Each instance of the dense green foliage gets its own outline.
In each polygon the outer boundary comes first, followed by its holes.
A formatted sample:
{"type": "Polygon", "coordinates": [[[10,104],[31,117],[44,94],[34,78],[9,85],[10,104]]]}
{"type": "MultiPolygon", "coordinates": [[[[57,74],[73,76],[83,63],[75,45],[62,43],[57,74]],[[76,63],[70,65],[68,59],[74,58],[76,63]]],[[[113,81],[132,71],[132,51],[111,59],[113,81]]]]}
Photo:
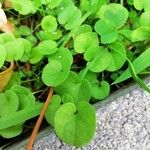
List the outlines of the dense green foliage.
{"type": "Polygon", "coordinates": [[[5,63],[15,61],[16,68],[11,79],[5,88],[0,94],[0,135],[5,138],[9,138],[17,136],[22,132],[25,121],[39,115],[47,92],[47,87],[54,87],[55,94],[53,95],[52,100],[46,112],[45,117],[48,123],[53,126],[59,138],[68,144],[80,147],[90,142],[94,135],[96,128],[96,118],[95,111],[91,103],[103,100],[109,95],[112,85],[122,86],[120,83],[132,77],[143,87],[148,91],[150,91],[141,80],[137,74],[149,73],[150,68],[150,4],[149,0],[122,0],[120,1],[114,0],[40,0],[9,0],[10,8],[3,8],[9,20],[14,26],[14,33],[0,33],[0,67],[5,66],[5,63]]]}

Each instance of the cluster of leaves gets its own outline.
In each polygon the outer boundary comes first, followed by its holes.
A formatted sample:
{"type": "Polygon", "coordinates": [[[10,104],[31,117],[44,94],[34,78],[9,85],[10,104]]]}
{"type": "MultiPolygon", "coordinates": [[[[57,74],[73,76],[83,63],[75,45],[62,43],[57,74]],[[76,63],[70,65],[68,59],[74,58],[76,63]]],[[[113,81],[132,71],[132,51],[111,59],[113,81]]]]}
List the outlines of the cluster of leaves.
{"type": "MultiPolygon", "coordinates": [[[[15,26],[14,34],[0,33],[0,67],[2,67],[5,61],[9,62],[14,61],[18,63],[30,64],[32,67],[26,75],[19,69],[17,70],[22,81],[24,77],[27,81],[26,87],[22,87],[22,83],[18,84],[12,81],[0,95],[0,135],[4,137],[9,138],[18,135],[22,130],[22,126],[25,121],[39,114],[39,110],[41,109],[42,103],[36,102],[30,88],[34,91],[44,90],[47,86],[54,87],[55,95],[53,95],[52,100],[46,112],[45,117],[48,123],[53,126],[58,136],[62,140],[68,144],[79,147],[84,145],[90,141],[94,135],[96,127],[96,117],[94,108],[90,103],[96,102],[105,99],[110,93],[111,82],[117,84],[139,73],[149,72],[150,44],[150,5],[149,0],[129,0],[124,3],[113,3],[109,0],[30,0],[22,1],[24,0],[9,0],[11,4],[9,9],[4,10],[10,17],[9,19],[15,26]],[[11,16],[10,11],[14,14],[19,14],[17,18],[11,16]],[[128,61],[129,67],[126,69],[128,61]],[[42,82],[47,85],[43,86],[42,82]],[[32,84],[28,84],[31,80],[32,84]]],[[[136,78],[138,82],[140,78],[136,78]]]]}

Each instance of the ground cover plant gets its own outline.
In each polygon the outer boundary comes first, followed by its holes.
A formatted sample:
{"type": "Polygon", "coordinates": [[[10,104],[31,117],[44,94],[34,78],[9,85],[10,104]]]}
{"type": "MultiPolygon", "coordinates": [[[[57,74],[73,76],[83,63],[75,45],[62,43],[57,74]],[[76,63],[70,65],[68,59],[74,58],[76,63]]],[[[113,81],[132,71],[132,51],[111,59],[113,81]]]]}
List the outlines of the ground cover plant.
{"type": "Polygon", "coordinates": [[[139,76],[145,74],[149,74],[150,70],[150,5],[149,0],[56,0],[1,0],[0,19],[0,27],[1,31],[0,36],[0,136],[6,139],[18,136],[27,128],[25,125],[26,121],[39,115],[40,116],[34,129],[27,147],[27,149],[31,149],[36,134],[39,128],[44,116],[49,125],[53,127],[58,137],[66,143],[78,147],[83,146],[91,141],[94,136],[96,128],[96,117],[94,108],[92,104],[105,99],[115,87],[121,87],[122,83],[132,77],[139,85],[149,92],[150,90],[140,78],[139,76]]]}

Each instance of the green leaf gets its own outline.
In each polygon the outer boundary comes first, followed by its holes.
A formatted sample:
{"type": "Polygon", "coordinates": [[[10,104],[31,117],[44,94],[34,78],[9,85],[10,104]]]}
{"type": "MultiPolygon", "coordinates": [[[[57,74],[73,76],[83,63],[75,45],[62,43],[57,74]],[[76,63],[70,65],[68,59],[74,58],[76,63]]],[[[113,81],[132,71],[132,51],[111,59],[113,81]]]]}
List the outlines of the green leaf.
{"type": "Polygon", "coordinates": [[[110,91],[110,86],[108,82],[104,81],[103,81],[99,84],[93,84],[92,87],[92,97],[97,100],[103,100],[104,99],[109,95],[110,91]]]}
{"type": "Polygon", "coordinates": [[[0,69],[2,67],[5,61],[6,57],[6,50],[4,46],[0,44],[0,69]]]}
{"type": "Polygon", "coordinates": [[[85,59],[89,61],[87,65],[88,69],[93,72],[101,72],[105,70],[108,66],[110,63],[110,56],[107,49],[103,47],[99,47],[100,46],[96,47],[92,47],[86,50],[86,52],[84,54],[85,59]]]}
{"type": "Polygon", "coordinates": [[[144,7],[144,10],[148,12],[149,10],[150,12],[150,5],[149,0],[134,0],[134,7],[138,10],[142,10],[144,7]]]}
{"type": "Polygon", "coordinates": [[[119,28],[123,26],[126,22],[128,18],[128,10],[120,4],[112,3],[113,4],[103,5],[100,9],[99,14],[99,18],[100,18],[104,21],[106,21],[109,25],[109,23],[114,25],[115,27],[119,28]]]}
{"type": "Polygon", "coordinates": [[[75,102],[76,103],[80,102],[81,101],[88,101],[88,103],[91,97],[91,86],[89,81],[85,79],[81,80],[78,75],[73,72],[71,72],[67,79],[61,84],[59,86],[55,87],[55,91],[62,96],[65,94],[67,94],[71,95],[75,102]]]}
{"type": "Polygon", "coordinates": [[[49,32],[53,32],[56,31],[57,27],[57,21],[55,17],[51,15],[47,15],[49,16],[46,16],[42,19],[41,24],[42,29],[49,32]]]}
{"type": "Polygon", "coordinates": [[[16,41],[10,41],[4,44],[4,45],[6,49],[6,61],[9,61],[18,60],[23,56],[24,52],[24,47],[23,42],[19,39],[14,40],[16,41]]]}
{"type": "Polygon", "coordinates": [[[30,106],[35,104],[35,98],[33,94],[30,89],[27,88],[19,85],[15,85],[10,89],[15,92],[19,98],[19,109],[23,109],[30,106]]]}
{"type": "Polygon", "coordinates": [[[8,115],[4,116],[0,118],[0,130],[3,129],[11,127],[17,125],[26,121],[30,119],[39,115],[42,109],[43,105],[42,103],[35,103],[35,105],[31,105],[24,109],[22,109],[16,112],[14,112],[8,115]]]}
{"type": "Polygon", "coordinates": [[[88,11],[93,11],[91,12],[96,13],[101,7],[103,5],[107,3],[107,0],[80,0],[80,6],[81,10],[88,11]]]}
{"type": "Polygon", "coordinates": [[[63,1],[61,0],[42,0],[42,4],[47,5],[48,5],[48,8],[53,9],[58,6],[59,6],[59,4],[63,1]]]}
{"type": "Polygon", "coordinates": [[[100,20],[98,21],[97,21],[94,27],[96,32],[101,36],[101,42],[104,44],[115,42],[118,38],[118,33],[116,28],[113,24],[105,22],[106,21],[100,20]]]}
{"type": "Polygon", "coordinates": [[[108,71],[115,71],[121,68],[125,62],[126,58],[126,52],[125,47],[121,44],[123,43],[117,42],[115,42],[108,45],[108,46],[110,57],[110,63],[106,69],[108,71]],[[124,56],[125,57],[120,57],[120,53],[124,56]]]}
{"type": "MultiPolygon", "coordinates": [[[[145,69],[150,66],[150,60],[149,62],[150,54],[150,48],[147,49],[138,57],[132,62],[134,63],[132,63],[136,73],[138,74],[139,73],[145,69]]],[[[114,81],[113,84],[117,84],[123,81],[128,79],[128,78],[132,77],[131,73],[130,72],[129,67],[127,70],[123,72],[121,76],[114,81]]]]}
{"type": "Polygon", "coordinates": [[[20,85],[21,83],[20,74],[17,72],[13,72],[12,76],[5,88],[5,89],[9,89],[13,86],[16,85],[20,85]]]}
{"type": "Polygon", "coordinates": [[[37,38],[33,35],[29,35],[26,37],[26,41],[27,40],[31,43],[31,47],[35,46],[37,42],[37,38]]]}
{"type": "Polygon", "coordinates": [[[80,26],[79,27],[75,34],[75,38],[79,35],[83,33],[90,32],[92,32],[92,27],[90,25],[84,24],[80,26]]]}
{"type": "Polygon", "coordinates": [[[57,50],[57,43],[55,41],[49,40],[45,40],[41,42],[40,42],[38,46],[37,45],[38,51],[39,53],[45,55],[49,55],[55,53],[57,50]]]}
{"type": "Polygon", "coordinates": [[[49,2],[48,1],[48,6],[51,10],[52,9],[58,6],[62,1],[63,0],[48,0],[49,2]]]}
{"type": "Polygon", "coordinates": [[[6,43],[10,41],[14,41],[15,39],[14,35],[11,33],[1,33],[0,36],[0,43],[2,44],[6,43]]]}
{"type": "Polygon", "coordinates": [[[0,129],[0,135],[4,138],[12,138],[21,134],[23,130],[23,125],[22,124],[20,125],[21,124],[17,125],[7,128],[3,129],[0,129]]]}
{"type": "Polygon", "coordinates": [[[19,31],[20,35],[25,36],[27,36],[31,34],[31,29],[28,27],[24,25],[20,26],[18,29],[18,33],[19,31]]]}
{"type": "Polygon", "coordinates": [[[18,41],[19,39],[22,43],[24,47],[24,52],[26,53],[30,52],[31,48],[31,43],[27,40],[23,38],[19,38],[18,41]]]}
{"type": "Polygon", "coordinates": [[[5,93],[0,93],[0,117],[1,117],[11,114],[13,112],[17,111],[19,107],[19,99],[15,92],[14,92],[11,90],[6,90],[5,93]]]}
{"type": "Polygon", "coordinates": [[[140,19],[140,26],[150,27],[150,18],[149,20],[150,16],[150,12],[145,12],[141,14],[140,19]]]}
{"type": "Polygon", "coordinates": [[[84,33],[83,33],[76,37],[74,41],[74,48],[77,53],[83,53],[90,47],[95,47],[99,45],[99,42],[97,34],[94,32],[86,32],[84,33]]]}
{"type": "Polygon", "coordinates": [[[26,15],[30,13],[33,13],[35,10],[34,6],[31,0],[26,0],[25,4],[24,1],[25,0],[13,0],[12,2],[13,8],[21,14],[24,15],[26,15]]]}
{"type": "MultiPolygon", "coordinates": [[[[88,71],[85,76],[84,78],[88,80],[91,84],[94,83],[99,83],[99,81],[97,79],[97,74],[90,71],[88,71]]],[[[79,72],[79,76],[81,79],[83,72],[84,74],[84,71],[85,69],[84,69],[79,72]]]]}
{"type": "Polygon", "coordinates": [[[43,56],[40,52],[39,54],[39,48],[38,47],[34,47],[33,50],[32,48],[29,54],[30,54],[30,60],[29,60],[31,64],[35,64],[39,62],[41,59],[42,61],[43,56]]]}
{"type": "Polygon", "coordinates": [[[150,27],[140,27],[136,29],[132,32],[132,42],[136,42],[138,41],[149,40],[150,38],[150,27]]]}
{"type": "Polygon", "coordinates": [[[60,24],[64,25],[64,26],[66,30],[70,30],[76,27],[78,24],[82,16],[82,14],[80,10],[76,7],[72,5],[70,6],[69,6],[62,10],[58,15],[58,20],[60,24]]]}
{"type": "Polygon", "coordinates": [[[46,111],[45,116],[46,121],[52,126],[54,127],[54,117],[56,112],[59,108],[61,105],[61,97],[58,95],[53,95],[53,96],[49,105],[46,111]]]}
{"type": "Polygon", "coordinates": [[[36,34],[37,36],[40,41],[47,40],[55,40],[59,39],[62,35],[62,31],[58,30],[54,32],[50,32],[41,30],[38,32],[36,32],[36,34]]]}
{"type": "Polygon", "coordinates": [[[67,94],[65,93],[62,97],[62,102],[65,103],[71,102],[74,103],[74,101],[73,97],[69,94],[67,94]]]}
{"type": "Polygon", "coordinates": [[[86,102],[81,102],[76,106],[75,104],[71,103],[66,103],[59,108],[55,115],[54,121],[54,125],[56,133],[60,139],[61,139],[68,144],[73,145],[77,147],[80,147],[90,142],[94,135],[96,128],[96,117],[94,108],[89,104],[86,102]]]}
{"type": "Polygon", "coordinates": [[[49,57],[49,62],[44,68],[42,74],[42,79],[45,84],[49,86],[58,86],[60,84],[69,76],[70,72],[70,68],[73,61],[73,59],[71,53],[68,49],[62,48],[60,49],[54,54],[49,57]]]}

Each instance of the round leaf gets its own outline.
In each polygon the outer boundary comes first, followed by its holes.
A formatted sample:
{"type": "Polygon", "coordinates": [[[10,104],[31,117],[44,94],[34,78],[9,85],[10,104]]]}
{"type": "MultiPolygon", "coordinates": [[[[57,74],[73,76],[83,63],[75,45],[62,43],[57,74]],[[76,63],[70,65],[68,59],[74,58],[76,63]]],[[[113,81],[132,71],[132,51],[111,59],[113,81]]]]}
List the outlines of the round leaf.
{"type": "Polygon", "coordinates": [[[76,7],[72,5],[70,6],[69,6],[62,10],[58,15],[58,20],[60,24],[65,25],[63,26],[67,29],[65,30],[70,30],[76,27],[78,24],[82,16],[82,14],[80,10],[76,7]]]}
{"type": "Polygon", "coordinates": [[[0,93],[0,117],[8,115],[13,112],[17,111],[19,106],[19,99],[15,92],[14,92],[11,90],[6,90],[5,93],[0,93]]]}
{"type": "Polygon", "coordinates": [[[85,32],[87,33],[83,33],[76,37],[74,41],[74,48],[77,53],[83,53],[90,47],[95,47],[99,45],[99,42],[97,34],[93,32],[85,32]]]}
{"type": "Polygon", "coordinates": [[[52,99],[46,111],[45,116],[46,121],[52,126],[54,126],[54,117],[56,112],[59,108],[61,104],[61,97],[58,95],[53,95],[52,99]]]}
{"type": "Polygon", "coordinates": [[[27,36],[31,34],[31,31],[29,27],[25,26],[20,26],[18,29],[18,30],[20,34],[20,35],[25,36],[27,36]]]}
{"type": "Polygon", "coordinates": [[[49,55],[55,53],[57,50],[57,43],[55,41],[49,40],[45,40],[41,42],[40,43],[37,48],[39,53],[45,55],[49,55]]]}
{"type": "Polygon", "coordinates": [[[30,54],[30,60],[29,60],[31,64],[35,64],[39,62],[43,57],[43,55],[39,53],[38,49],[39,51],[38,47],[34,47],[33,50],[32,48],[29,54],[30,54]]]}
{"type": "Polygon", "coordinates": [[[81,102],[76,106],[72,103],[66,103],[59,108],[55,115],[54,122],[54,126],[56,133],[62,140],[68,144],[73,145],[74,145],[77,147],[83,146],[84,145],[91,141],[92,137],[93,138],[96,128],[96,117],[94,108],[89,104],[86,102],[81,102]]]}
{"type": "Polygon", "coordinates": [[[65,93],[62,97],[62,102],[65,103],[70,102],[74,103],[74,101],[73,97],[69,94],[67,94],[65,93]]]}
{"type": "Polygon", "coordinates": [[[23,125],[19,125],[21,124],[17,125],[7,128],[3,129],[0,129],[0,135],[5,138],[12,138],[16,136],[20,135],[23,129],[23,125]]]}
{"type": "Polygon", "coordinates": [[[57,86],[63,82],[68,76],[70,73],[70,67],[73,61],[73,59],[70,51],[64,48],[60,49],[59,48],[58,52],[57,52],[49,57],[49,63],[44,67],[42,75],[42,79],[45,84],[49,86],[57,86]]]}
{"type": "Polygon", "coordinates": [[[119,42],[116,42],[108,45],[109,49],[110,53],[109,51],[110,57],[110,63],[106,69],[108,71],[115,71],[121,68],[123,65],[126,59],[126,51],[123,45],[119,42]]]}
{"type": "MultiPolygon", "coordinates": [[[[90,71],[95,72],[101,72],[105,70],[108,66],[110,63],[110,56],[107,50],[108,49],[106,49],[102,47],[98,47],[94,49],[97,51],[97,52],[94,57],[89,63],[88,61],[88,66],[86,67],[88,67],[90,71]]],[[[92,49],[88,49],[86,52],[90,57],[90,53],[92,57],[92,50],[95,48],[91,48],[92,49]]]]}
{"type": "Polygon", "coordinates": [[[14,41],[15,39],[14,35],[10,33],[1,33],[0,36],[0,43],[2,44],[10,41],[14,41]]]}
{"type": "Polygon", "coordinates": [[[6,49],[6,60],[9,61],[18,60],[23,56],[24,52],[24,46],[22,41],[18,39],[14,40],[16,41],[10,41],[4,44],[4,45],[6,49]]]}
{"type": "Polygon", "coordinates": [[[61,95],[62,97],[64,94],[68,94],[71,95],[75,102],[76,103],[80,102],[81,101],[88,101],[88,103],[91,97],[91,85],[89,81],[85,79],[81,80],[78,76],[78,75],[73,72],[71,72],[67,79],[61,84],[59,86],[55,87],[55,91],[61,95]]]}
{"type": "Polygon", "coordinates": [[[104,5],[100,8],[99,15],[100,18],[108,23],[110,23],[114,25],[115,27],[119,28],[123,26],[126,22],[128,18],[128,10],[120,4],[112,3],[113,4],[104,5]]]}
{"type": "Polygon", "coordinates": [[[105,44],[114,42],[116,41],[118,37],[118,33],[116,28],[112,23],[108,23],[102,20],[98,20],[100,21],[97,21],[94,27],[96,32],[101,36],[101,43],[105,44]]]}
{"type": "Polygon", "coordinates": [[[109,94],[110,92],[110,86],[108,82],[104,81],[103,81],[99,84],[92,84],[92,95],[94,99],[101,100],[105,99],[109,94]]]}
{"type": "Polygon", "coordinates": [[[56,31],[57,27],[57,21],[55,17],[51,15],[47,15],[49,16],[46,16],[42,19],[41,24],[42,29],[49,32],[53,32],[56,31]]]}
{"type": "Polygon", "coordinates": [[[5,61],[6,57],[6,50],[4,46],[0,44],[0,69],[2,67],[5,61]]]}
{"type": "Polygon", "coordinates": [[[149,20],[150,16],[150,12],[145,12],[141,14],[140,19],[140,26],[145,26],[150,27],[150,18],[149,20]]]}
{"type": "Polygon", "coordinates": [[[138,28],[134,30],[133,29],[131,40],[132,38],[132,42],[134,42],[146,40],[150,39],[150,27],[140,27],[138,28]]]}
{"type": "Polygon", "coordinates": [[[26,0],[26,2],[23,1],[25,0],[13,0],[12,3],[14,9],[20,13],[18,14],[26,15],[35,11],[33,4],[31,0],[26,0]]]}

